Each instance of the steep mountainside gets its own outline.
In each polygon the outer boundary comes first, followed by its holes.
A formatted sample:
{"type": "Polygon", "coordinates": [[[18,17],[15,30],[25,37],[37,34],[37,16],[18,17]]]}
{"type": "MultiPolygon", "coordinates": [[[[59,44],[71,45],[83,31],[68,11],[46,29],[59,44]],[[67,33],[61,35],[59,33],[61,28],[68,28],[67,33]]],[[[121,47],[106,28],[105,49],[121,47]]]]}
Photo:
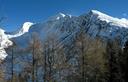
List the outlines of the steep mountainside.
{"type": "Polygon", "coordinates": [[[75,38],[76,35],[78,35],[81,29],[86,33],[93,37],[97,37],[97,36],[102,38],[105,40],[113,39],[116,38],[120,39],[122,46],[128,39],[128,20],[123,18],[124,19],[120,19],[109,16],[100,12],[96,10],[91,10],[89,13],[81,15],[77,17],[75,16],[67,15],[60,13],[54,16],[50,17],[47,21],[39,23],[35,23],[35,24],[28,22],[24,23],[22,28],[18,31],[14,33],[8,33],[1,29],[0,30],[0,37],[1,35],[0,44],[0,59],[2,59],[3,60],[6,56],[8,54],[5,54],[6,52],[4,49],[13,44],[13,42],[18,46],[22,48],[26,48],[30,42],[32,38],[32,34],[35,33],[42,39],[42,42],[46,38],[51,34],[55,34],[58,38],[59,36],[58,40],[61,42],[58,44],[70,44],[75,38]],[[4,53],[4,56],[3,54],[4,53]]]}

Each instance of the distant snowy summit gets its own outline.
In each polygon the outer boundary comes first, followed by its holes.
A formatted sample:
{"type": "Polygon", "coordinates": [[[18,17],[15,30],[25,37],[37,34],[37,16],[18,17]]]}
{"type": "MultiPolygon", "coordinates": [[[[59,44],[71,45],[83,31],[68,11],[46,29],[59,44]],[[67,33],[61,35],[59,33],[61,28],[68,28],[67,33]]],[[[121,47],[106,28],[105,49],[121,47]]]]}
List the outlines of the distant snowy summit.
{"type": "Polygon", "coordinates": [[[99,36],[100,37],[104,39],[112,39],[117,37],[120,38],[122,44],[124,44],[127,40],[128,42],[128,20],[124,18],[121,19],[113,17],[110,16],[100,12],[96,10],[91,10],[89,13],[78,16],[74,16],[66,14],[60,13],[54,16],[50,17],[49,18],[47,21],[39,23],[34,23],[36,24],[29,22],[25,22],[20,29],[14,32],[7,33],[5,30],[1,29],[0,30],[0,60],[4,60],[8,54],[7,53],[5,50],[5,48],[9,48],[9,46],[13,45],[12,39],[18,46],[22,47],[20,46],[25,47],[22,45],[27,45],[31,36],[32,31],[33,32],[36,32],[42,40],[46,39],[43,37],[47,37],[47,35],[54,33],[54,34],[56,33],[59,38],[59,40],[62,44],[66,44],[66,43],[70,44],[74,39],[75,36],[80,33],[81,28],[83,28],[85,32],[86,33],[93,37],[99,36]]]}
{"type": "Polygon", "coordinates": [[[66,14],[59,12],[61,13],[56,14],[55,16],[49,17],[49,20],[54,20],[52,21],[62,19],[66,17],[67,17],[71,18],[72,16],[73,15],[66,14]]]}

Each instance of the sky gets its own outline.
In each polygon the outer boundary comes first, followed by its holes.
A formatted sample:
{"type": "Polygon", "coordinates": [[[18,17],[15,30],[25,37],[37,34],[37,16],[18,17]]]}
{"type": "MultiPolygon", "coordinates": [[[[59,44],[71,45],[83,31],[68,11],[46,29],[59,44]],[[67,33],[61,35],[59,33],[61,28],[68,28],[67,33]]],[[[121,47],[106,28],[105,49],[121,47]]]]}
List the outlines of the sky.
{"type": "Polygon", "coordinates": [[[91,10],[97,10],[112,16],[120,18],[128,18],[128,0],[0,0],[0,17],[4,17],[4,19],[0,24],[1,28],[5,29],[7,31],[12,31],[16,30],[21,27],[23,23],[28,21],[31,22],[37,23],[38,22],[42,22],[46,20],[50,17],[55,15],[60,12],[65,14],[69,14],[73,15],[78,16],[82,14],[87,13],[91,10]]]}

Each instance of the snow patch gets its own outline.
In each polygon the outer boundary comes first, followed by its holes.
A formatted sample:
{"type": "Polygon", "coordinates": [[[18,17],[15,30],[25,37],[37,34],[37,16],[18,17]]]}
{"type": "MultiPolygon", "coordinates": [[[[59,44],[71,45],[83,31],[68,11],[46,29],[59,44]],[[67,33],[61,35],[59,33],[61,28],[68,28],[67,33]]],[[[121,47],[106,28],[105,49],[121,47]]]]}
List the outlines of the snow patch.
{"type": "Polygon", "coordinates": [[[59,17],[55,18],[58,20],[61,18],[59,17]]]}
{"type": "Polygon", "coordinates": [[[66,15],[62,13],[58,13],[60,14],[56,15],[56,20],[58,20],[62,17],[63,19],[66,15]]]}
{"type": "Polygon", "coordinates": [[[67,16],[66,15],[62,13],[58,13],[63,17],[67,16]]]}
{"type": "Polygon", "coordinates": [[[69,15],[70,18],[72,18],[72,15],[69,15]]]}

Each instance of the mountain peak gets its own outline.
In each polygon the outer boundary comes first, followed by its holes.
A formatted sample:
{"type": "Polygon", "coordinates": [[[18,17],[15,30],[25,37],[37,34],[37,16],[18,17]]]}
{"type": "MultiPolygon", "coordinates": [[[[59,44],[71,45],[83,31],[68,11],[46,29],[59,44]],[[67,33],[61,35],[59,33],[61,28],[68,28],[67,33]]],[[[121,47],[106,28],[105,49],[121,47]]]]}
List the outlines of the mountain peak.
{"type": "Polygon", "coordinates": [[[91,10],[90,12],[92,16],[96,17],[101,20],[104,21],[108,22],[106,23],[111,23],[112,25],[117,26],[128,28],[128,19],[122,18],[118,18],[110,16],[101,12],[97,10],[91,10]]]}
{"type": "Polygon", "coordinates": [[[28,32],[30,27],[34,24],[31,22],[26,22],[24,23],[22,28],[23,32],[28,32]]]}
{"type": "Polygon", "coordinates": [[[92,14],[101,15],[107,15],[97,10],[91,10],[90,12],[94,13],[92,14]]]}
{"type": "Polygon", "coordinates": [[[59,15],[63,17],[67,16],[66,15],[60,12],[59,15]]]}
{"type": "Polygon", "coordinates": [[[49,17],[48,21],[49,20],[54,20],[52,21],[57,20],[58,20],[62,18],[68,17],[71,18],[73,16],[69,14],[65,14],[60,12],[60,13],[57,14],[53,16],[49,17]]]}
{"type": "Polygon", "coordinates": [[[66,15],[60,12],[60,13],[55,16],[55,17],[58,21],[60,18],[64,18],[66,15]]]}

